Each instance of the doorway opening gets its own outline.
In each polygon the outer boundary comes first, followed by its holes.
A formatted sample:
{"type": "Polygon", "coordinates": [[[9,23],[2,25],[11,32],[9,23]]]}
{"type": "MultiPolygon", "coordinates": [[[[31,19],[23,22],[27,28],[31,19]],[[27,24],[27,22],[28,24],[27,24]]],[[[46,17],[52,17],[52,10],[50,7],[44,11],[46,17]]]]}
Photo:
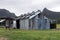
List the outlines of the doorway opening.
{"type": "Polygon", "coordinates": [[[20,29],[20,21],[18,20],[17,19],[16,24],[17,29],[20,29]]]}

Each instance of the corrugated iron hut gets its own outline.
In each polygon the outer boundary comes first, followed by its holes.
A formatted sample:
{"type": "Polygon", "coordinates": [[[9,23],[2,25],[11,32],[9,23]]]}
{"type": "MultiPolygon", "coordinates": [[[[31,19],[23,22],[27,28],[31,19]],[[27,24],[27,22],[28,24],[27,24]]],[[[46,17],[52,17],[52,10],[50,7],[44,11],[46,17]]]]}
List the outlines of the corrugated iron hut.
{"type": "Polygon", "coordinates": [[[56,27],[56,19],[60,19],[60,12],[54,12],[49,10],[45,8],[42,12],[39,10],[35,12],[33,11],[32,13],[28,13],[20,16],[16,19],[18,20],[15,20],[15,24],[14,24],[16,28],[26,30],[33,30],[46,29],[55,29],[56,27]]]}
{"type": "MultiPolygon", "coordinates": [[[[42,15],[40,10],[39,10],[35,12],[34,11],[31,13],[25,14],[20,16],[19,21],[19,29],[30,30],[34,30],[45,29],[49,29],[50,27],[49,21],[48,18],[42,15]]],[[[17,27],[18,27],[18,26],[17,25],[17,27]]]]}
{"type": "Polygon", "coordinates": [[[5,27],[6,26],[12,27],[11,26],[11,24],[12,20],[17,16],[13,13],[12,13],[5,9],[0,9],[0,19],[5,19],[6,23],[5,27]]]}

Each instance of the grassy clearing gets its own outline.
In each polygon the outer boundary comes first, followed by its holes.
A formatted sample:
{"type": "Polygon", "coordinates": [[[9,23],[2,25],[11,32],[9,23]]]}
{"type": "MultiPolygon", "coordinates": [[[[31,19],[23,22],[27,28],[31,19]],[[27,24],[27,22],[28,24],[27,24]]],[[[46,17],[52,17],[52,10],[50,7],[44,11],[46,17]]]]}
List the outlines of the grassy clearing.
{"type": "MultiPolygon", "coordinates": [[[[3,38],[5,38],[9,40],[60,40],[60,30],[52,29],[54,30],[23,30],[15,29],[7,30],[3,28],[0,28],[0,39],[3,38]]],[[[60,24],[57,24],[57,28],[60,28],[60,24]]]]}
{"type": "Polygon", "coordinates": [[[9,39],[10,40],[60,40],[60,30],[21,30],[15,29],[7,30],[3,28],[0,28],[0,37],[4,37],[9,39]]]}

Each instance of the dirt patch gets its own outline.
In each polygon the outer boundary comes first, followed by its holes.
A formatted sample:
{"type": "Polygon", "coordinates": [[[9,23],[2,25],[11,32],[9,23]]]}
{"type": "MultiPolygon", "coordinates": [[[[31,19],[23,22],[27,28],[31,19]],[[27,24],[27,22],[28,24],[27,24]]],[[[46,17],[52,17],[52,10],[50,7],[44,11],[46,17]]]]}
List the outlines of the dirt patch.
{"type": "Polygon", "coordinates": [[[0,37],[0,40],[8,40],[8,39],[4,37],[0,37]]]}

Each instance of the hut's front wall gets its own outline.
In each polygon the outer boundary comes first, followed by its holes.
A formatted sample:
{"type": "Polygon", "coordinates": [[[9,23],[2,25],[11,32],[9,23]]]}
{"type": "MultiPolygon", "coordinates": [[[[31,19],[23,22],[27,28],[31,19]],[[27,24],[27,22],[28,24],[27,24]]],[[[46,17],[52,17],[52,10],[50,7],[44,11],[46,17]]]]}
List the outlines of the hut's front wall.
{"type": "Polygon", "coordinates": [[[27,30],[29,29],[29,19],[23,19],[25,20],[20,20],[20,29],[27,30]]]}
{"type": "Polygon", "coordinates": [[[13,23],[12,24],[12,20],[8,19],[7,18],[5,26],[9,28],[12,27],[13,23]]]}
{"type": "Polygon", "coordinates": [[[50,29],[50,20],[48,19],[47,21],[47,25],[46,29],[50,29]]]}
{"type": "Polygon", "coordinates": [[[38,16],[39,15],[37,15],[34,20],[35,20],[35,29],[38,29],[39,21],[40,23],[38,16]]]}
{"type": "Polygon", "coordinates": [[[16,25],[16,20],[13,20],[13,28],[17,28],[16,25]]]}
{"type": "Polygon", "coordinates": [[[35,29],[39,29],[39,27],[40,23],[39,25],[40,22],[38,18],[38,15],[36,16],[30,20],[30,25],[29,23],[30,27],[28,28],[35,30],[35,29]]]}
{"type": "Polygon", "coordinates": [[[44,16],[42,16],[41,25],[41,29],[50,29],[50,22],[48,18],[44,16]]]}
{"type": "Polygon", "coordinates": [[[9,20],[6,20],[6,25],[4,26],[9,26],[9,20]]]}

